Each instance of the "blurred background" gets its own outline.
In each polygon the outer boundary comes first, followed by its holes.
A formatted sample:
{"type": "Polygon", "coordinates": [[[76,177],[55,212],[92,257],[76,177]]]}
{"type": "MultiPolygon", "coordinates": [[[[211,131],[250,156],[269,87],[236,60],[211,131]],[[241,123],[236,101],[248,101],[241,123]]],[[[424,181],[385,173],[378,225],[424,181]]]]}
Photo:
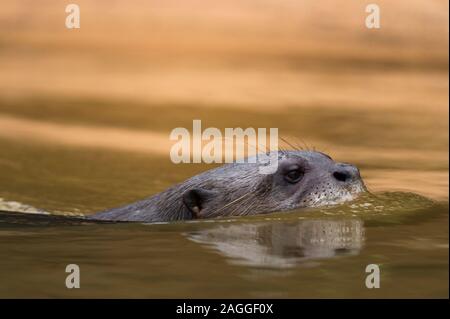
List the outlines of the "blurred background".
{"type": "Polygon", "coordinates": [[[358,164],[371,190],[411,190],[443,201],[448,199],[448,0],[376,1],[381,10],[381,29],[368,29],[365,25],[367,1],[230,0],[226,1],[183,0],[109,1],[75,1],[81,12],[81,28],[69,30],[65,26],[67,1],[6,1],[2,2],[0,10],[0,146],[3,151],[0,157],[0,198],[15,200],[54,211],[86,213],[146,196],[205,168],[205,165],[172,165],[169,158],[169,132],[176,127],[192,128],[192,119],[201,119],[204,127],[278,127],[280,135],[291,141],[327,152],[336,159],[358,164]]]}
{"type": "Polygon", "coordinates": [[[2,0],[0,8],[0,210],[36,212],[36,208],[56,214],[89,214],[144,198],[212,166],[205,164],[172,164],[169,155],[169,134],[176,126],[191,129],[193,119],[201,119],[203,127],[279,128],[279,135],[294,144],[326,152],[336,160],[357,164],[369,189],[376,194],[374,202],[351,203],[327,209],[243,218],[224,224],[222,220],[164,225],[71,225],[64,217],[53,223],[51,217],[0,213],[0,250],[5,257],[0,259],[0,297],[227,297],[231,298],[328,297],[386,298],[395,297],[448,297],[448,44],[448,0],[343,1],[313,0],[98,0],[94,1],[2,0]],[[66,290],[64,268],[70,262],[82,265],[82,289],[66,290]],[[366,264],[381,264],[383,289],[367,289],[364,284],[366,264]],[[365,27],[366,7],[370,2],[380,5],[381,29],[370,29],[365,27]],[[65,7],[74,1],[81,10],[81,29],[67,29],[65,7]],[[439,206],[419,195],[441,202],[439,206]]]}

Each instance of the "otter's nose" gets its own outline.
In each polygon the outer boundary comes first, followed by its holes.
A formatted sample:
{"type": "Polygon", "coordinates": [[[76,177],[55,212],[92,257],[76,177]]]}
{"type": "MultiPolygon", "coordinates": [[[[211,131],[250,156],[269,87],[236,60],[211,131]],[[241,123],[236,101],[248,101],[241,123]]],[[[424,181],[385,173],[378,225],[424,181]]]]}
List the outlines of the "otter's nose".
{"type": "Polygon", "coordinates": [[[341,182],[348,182],[360,179],[360,176],[358,168],[350,164],[337,164],[336,170],[332,173],[333,177],[337,180],[341,182]]]}

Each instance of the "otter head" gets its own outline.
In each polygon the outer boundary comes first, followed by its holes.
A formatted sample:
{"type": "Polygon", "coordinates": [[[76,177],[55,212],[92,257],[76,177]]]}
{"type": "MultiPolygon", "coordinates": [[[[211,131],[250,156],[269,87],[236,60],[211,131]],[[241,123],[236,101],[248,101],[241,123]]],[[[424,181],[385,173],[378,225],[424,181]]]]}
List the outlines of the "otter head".
{"type": "Polygon", "coordinates": [[[260,173],[259,162],[248,160],[244,163],[233,163],[205,172],[190,179],[182,184],[182,198],[184,205],[194,218],[206,218],[224,216],[252,215],[310,207],[316,207],[336,204],[351,200],[366,190],[357,168],[351,164],[335,162],[331,157],[320,152],[310,151],[283,151],[278,153],[278,167],[275,173],[266,175],[260,173]]]}

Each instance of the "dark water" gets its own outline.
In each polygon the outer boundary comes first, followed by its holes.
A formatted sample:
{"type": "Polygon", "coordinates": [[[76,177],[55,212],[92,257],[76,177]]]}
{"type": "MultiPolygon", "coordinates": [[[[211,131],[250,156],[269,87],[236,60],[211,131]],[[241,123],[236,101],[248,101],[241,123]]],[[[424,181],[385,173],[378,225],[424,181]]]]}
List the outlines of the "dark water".
{"type": "MultiPolygon", "coordinates": [[[[258,127],[281,126],[281,134],[306,137],[306,141],[319,141],[318,146],[338,160],[357,164],[373,196],[364,196],[353,202],[325,209],[240,218],[166,224],[92,223],[75,217],[141,199],[208,168],[208,165],[173,165],[166,156],[141,152],[59,144],[42,139],[10,138],[0,139],[0,198],[0,210],[18,210],[34,212],[33,206],[53,214],[48,215],[0,213],[0,297],[347,297],[448,297],[448,131],[448,119],[413,113],[391,113],[387,119],[381,111],[349,112],[342,114],[342,110],[292,110],[269,117],[243,110],[240,118],[218,108],[214,114],[201,109],[177,108],[172,118],[156,109],[141,109],[136,105],[132,112],[106,105],[95,105],[98,113],[92,118],[83,118],[92,102],[83,101],[78,108],[68,105],[59,109],[42,102],[43,120],[68,125],[73,121],[97,127],[106,126],[148,128],[167,134],[175,126],[190,127],[193,118],[208,118],[207,126],[226,127],[249,126],[258,127]],[[381,289],[367,289],[365,285],[367,264],[379,264],[381,271],[381,289]],[[81,271],[81,288],[68,290],[65,285],[67,264],[78,264],[81,271]],[[295,125],[294,117],[302,119],[304,126],[295,125]],[[342,125],[324,125],[324,116],[330,122],[342,125]],[[161,119],[147,114],[161,114],[161,119]]],[[[11,106],[3,102],[4,114],[20,113],[20,117],[36,119],[34,104],[11,106]]]]}
{"type": "Polygon", "coordinates": [[[1,263],[1,296],[28,297],[268,297],[426,297],[446,296],[448,287],[448,206],[409,193],[384,193],[375,198],[362,198],[348,205],[315,211],[210,221],[152,225],[123,223],[115,224],[87,222],[77,218],[5,213],[0,214],[1,232],[0,246],[3,256],[1,263]],[[81,289],[69,290],[64,287],[65,265],[77,263],[81,270],[81,289]],[[365,267],[369,264],[379,264],[382,273],[381,288],[369,290],[365,286],[365,267]]]}

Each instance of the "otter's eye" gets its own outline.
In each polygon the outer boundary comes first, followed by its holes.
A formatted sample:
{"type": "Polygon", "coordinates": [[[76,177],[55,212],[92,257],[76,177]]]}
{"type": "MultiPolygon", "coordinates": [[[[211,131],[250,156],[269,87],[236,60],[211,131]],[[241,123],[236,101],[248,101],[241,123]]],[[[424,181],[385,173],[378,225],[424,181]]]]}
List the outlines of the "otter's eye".
{"type": "Polygon", "coordinates": [[[302,178],[304,174],[304,172],[298,168],[289,171],[285,174],[285,178],[288,182],[292,183],[296,183],[300,181],[302,178]]]}

